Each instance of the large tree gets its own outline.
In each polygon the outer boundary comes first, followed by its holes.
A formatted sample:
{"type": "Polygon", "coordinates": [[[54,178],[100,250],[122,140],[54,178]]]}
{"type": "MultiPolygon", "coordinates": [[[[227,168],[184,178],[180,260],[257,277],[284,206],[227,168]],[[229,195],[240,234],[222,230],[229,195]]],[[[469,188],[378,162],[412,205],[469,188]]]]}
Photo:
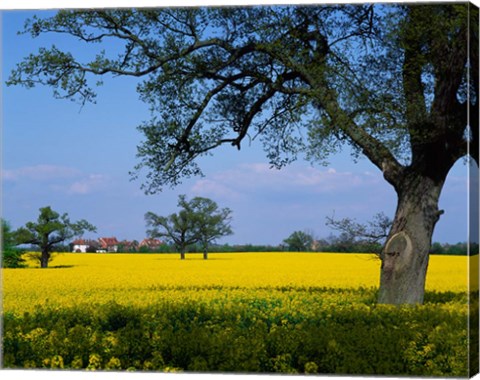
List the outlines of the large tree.
{"type": "Polygon", "coordinates": [[[355,154],[366,156],[380,171],[398,195],[397,210],[382,255],[379,303],[423,303],[425,279],[433,230],[442,212],[438,207],[438,200],[449,170],[458,159],[469,154],[478,162],[478,9],[470,3],[399,4],[228,7],[224,8],[138,9],[87,11],[62,11],[48,19],[34,18],[27,22],[25,31],[35,37],[49,32],[69,35],[86,44],[103,43],[102,50],[91,62],[82,62],[72,54],[53,47],[42,49],[26,58],[11,74],[8,84],[21,84],[30,87],[39,84],[51,86],[56,97],[76,99],[83,103],[96,99],[91,79],[104,75],[140,77],[144,79],[138,87],[141,99],[151,105],[152,118],[139,127],[146,139],[138,149],[139,163],[133,175],[148,170],[143,188],[148,192],[156,192],[164,186],[178,184],[182,177],[201,174],[197,158],[224,144],[240,148],[245,139],[261,138],[271,165],[279,168],[305,153],[309,159],[322,161],[345,142],[353,147],[355,154]]]}
{"type": "Polygon", "coordinates": [[[167,216],[160,216],[152,212],[147,212],[145,215],[146,226],[150,228],[147,231],[147,235],[153,238],[164,237],[172,241],[175,246],[179,251],[181,260],[185,259],[186,250],[188,246],[197,243],[199,239],[195,215],[189,206],[185,195],[180,195],[178,201],[178,206],[182,209],[177,213],[173,213],[167,216]]]}
{"type": "Polygon", "coordinates": [[[194,197],[188,204],[189,209],[191,209],[194,214],[196,226],[196,230],[199,238],[198,242],[200,243],[203,251],[203,258],[208,260],[208,246],[216,240],[222,237],[233,234],[230,224],[232,211],[228,208],[224,208],[220,209],[217,203],[209,198],[201,197],[194,197]]]}
{"type": "Polygon", "coordinates": [[[95,232],[97,228],[83,219],[76,222],[71,222],[67,214],[60,215],[59,213],[52,210],[50,206],[40,208],[40,214],[36,222],[28,222],[25,226],[18,229],[14,232],[14,240],[16,245],[27,244],[36,246],[40,249],[41,253],[38,258],[41,268],[47,268],[53,252],[56,246],[74,237],[80,236],[87,232],[95,232]]]}
{"type": "Polygon", "coordinates": [[[148,227],[147,234],[151,237],[165,237],[171,240],[180,252],[180,258],[185,260],[185,253],[188,246],[198,243],[202,246],[204,259],[208,259],[208,246],[215,240],[223,236],[233,234],[230,226],[231,214],[231,210],[227,208],[219,209],[217,203],[210,199],[202,197],[195,197],[189,201],[185,195],[180,195],[178,201],[179,212],[171,214],[168,216],[160,216],[152,212],[146,213],[145,218],[148,227]]]}

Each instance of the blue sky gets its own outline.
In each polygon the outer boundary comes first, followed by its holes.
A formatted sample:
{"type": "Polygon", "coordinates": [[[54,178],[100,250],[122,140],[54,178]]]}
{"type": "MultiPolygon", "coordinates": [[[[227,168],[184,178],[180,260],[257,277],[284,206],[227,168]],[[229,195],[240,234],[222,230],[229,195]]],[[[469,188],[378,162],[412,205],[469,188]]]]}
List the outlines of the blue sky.
{"type": "MultiPolygon", "coordinates": [[[[233,209],[232,226],[235,234],[223,240],[231,243],[278,244],[293,231],[307,229],[324,238],[333,232],[325,224],[325,216],[352,217],[360,221],[367,221],[380,210],[393,217],[396,204],[396,194],[377,169],[365,159],[354,165],[347,150],[331,158],[329,167],[311,166],[308,162],[299,161],[281,170],[270,169],[259,141],[244,147],[241,151],[228,147],[215,151],[213,156],[203,158],[200,162],[206,177],[189,179],[173,190],[167,189],[156,195],[144,195],[140,189],[141,181],[130,182],[129,172],[136,164],[136,147],[143,137],[135,128],[150,116],[147,106],[138,99],[134,80],[122,78],[108,78],[98,90],[97,105],[87,104],[83,108],[71,101],[54,99],[50,88],[38,87],[28,90],[21,87],[6,87],[4,83],[15,64],[42,46],[72,47],[70,42],[55,35],[33,40],[27,35],[18,36],[16,32],[22,28],[25,19],[34,13],[26,11],[4,11],[3,15],[2,97],[3,156],[2,173],[2,215],[15,228],[37,218],[39,208],[48,205],[58,212],[67,212],[72,220],[85,219],[97,226],[99,232],[91,237],[115,236],[119,239],[140,240],[145,237],[144,215],[148,210],[164,216],[176,211],[177,195],[210,197],[222,207],[233,209]]],[[[433,241],[454,243],[467,240],[467,167],[459,161],[449,174],[439,205],[445,212],[437,225],[433,241]]]]}

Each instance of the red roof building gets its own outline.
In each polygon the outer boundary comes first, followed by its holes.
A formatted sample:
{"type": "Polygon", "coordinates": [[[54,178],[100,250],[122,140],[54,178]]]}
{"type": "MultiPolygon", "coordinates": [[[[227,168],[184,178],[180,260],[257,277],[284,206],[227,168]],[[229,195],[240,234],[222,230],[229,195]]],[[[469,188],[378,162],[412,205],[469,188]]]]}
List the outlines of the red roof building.
{"type": "Polygon", "coordinates": [[[76,239],[71,243],[72,251],[73,252],[79,253],[94,252],[99,247],[99,243],[98,242],[94,240],[76,239]]]}
{"type": "Polygon", "coordinates": [[[155,250],[159,249],[163,242],[160,240],[152,238],[148,238],[143,240],[139,243],[139,248],[144,247],[148,248],[148,250],[155,250]]]}
{"type": "Polygon", "coordinates": [[[114,237],[106,237],[102,238],[99,238],[98,240],[100,244],[100,248],[101,250],[105,250],[107,252],[117,252],[118,250],[118,244],[119,244],[118,240],[114,237]]]}
{"type": "Polygon", "coordinates": [[[122,252],[136,252],[138,249],[138,242],[136,241],[130,241],[124,240],[118,243],[118,249],[122,252]]]}

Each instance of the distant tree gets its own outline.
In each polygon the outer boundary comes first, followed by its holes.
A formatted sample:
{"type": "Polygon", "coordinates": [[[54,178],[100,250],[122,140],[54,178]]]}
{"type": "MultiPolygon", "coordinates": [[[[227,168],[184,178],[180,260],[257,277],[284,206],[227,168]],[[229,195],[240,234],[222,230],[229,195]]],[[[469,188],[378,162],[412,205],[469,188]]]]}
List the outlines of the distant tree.
{"type": "Polygon", "coordinates": [[[184,201],[183,207],[190,210],[194,214],[196,227],[195,227],[198,233],[199,242],[203,251],[203,258],[208,259],[208,246],[217,239],[221,237],[233,234],[230,224],[232,211],[227,208],[220,209],[216,202],[210,199],[202,197],[195,197],[189,202],[184,201]]]}
{"type": "Polygon", "coordinates": [[[0,219],[1,223],[1,236],[2,258],[2,268],[20,268],[25,266],[25,260],[22,258],[23,250],[17,249],[15,246],[13,233],[11,227],[9,223],[3,219],[0,219]]]}
{"type": "Polygon", "coordinates": [[[49,207],[40,208],[40,214],[36,222],[29,222],[24,226],[15,231],[14,236],[15,245],[26,244],[30,244],[40,248],[40,255],[36,256],[40,264],[41,268],[47,268],[48,264],[52,257],[52,253],[56,246],[74,237],[83,235],[86,231],[95,232],[96,228],[85,220],[81,220],[74,223],[70,222],[68,214],[61,215],[53,210],[49,207]]]}
{"type": "Polygon", "coordinates": [[[330,244],[329,243],[328,239],[324,238],[317,238],[319,239],[315,239],[314,243],[315,251],[322,252],[326,252],[328,249],[330,244]]]}
{"type": "Polygon", "coordinates": [[[431,247],[430,252],[430,253],[435,254],[444,254],[445,252],[444,248],[441,243],[437,242],[434,242],[431,247]]]}
{"type": "Polygon", "coordinates": [[[456,244],[448,244],[440,245],[440,243],[434,243],[431,249],[435,248],[436,249],[431,252],[437,254],[456,255],[476,255],[479,251],[479,247],[478,243],[457,242],[456,244]]]}
{"type": "Polygon", "coordinates": [[[329,238],[330,243],[329,247],[329,251],[334,252],[354,252],[355,241],[353,237],[348,233],[342,232],[337,236],[332,234],[329,238]]]}
{"type": "Polygon", "coordinates": [[[148,246],[140,246],[138,252],[141,253],[150,253],[150,250],[148,246]]]}
{"type": "Polygon", "coordinates": [[[134,251],[137,252],[138,252],[139,246],[139,242],[137,240],[133,240],[132,243],[133,248],[134,246],[134,251]]]}
{"type": "MultiPolygon", "coordinates": [[[[365,224],[359,223],[353,218],[344,218],[340,220],[337,220],[333,217],[327,217],[326,225],[333,229],[341,232],[339,241],[346,245],[352,246],[361,244],[365,247],[371,248],[373,252],[380,258],[382,258],[382,248],[383,244],[387,238],[392,225],[393,221],[382,212],[381,212],[374,215],[373,219],[365,224]]],[[[350,251],[347,247],[344,251],[350,251]]],[[[364,249],[359,250],[364,251],[364,249]]]]}
{"type": "Polygon", "coordinates": [[[129,253],[133,253],[138,252],[138,242],[134,240],[135,241],[129,242],[131,241],[121,241],[118,245],[117,252],[129,253]]]}
{"type": "Polygon", "coordinates": [[[288,247],[288,251],[307,251],[312,249],[312,245],[314,240],[313,236],[309,233],[302,231],[294,231],[288,238],[283,241],[288,247]]]}
{"type": "Polygon", "coordinates": [[[219,209],[217,203],[207,198],[197,197],[188,202],[185,195],[179,195],[178,206],[182,209],[177,213],[172,214],[166,217],[159,216],[149,211],[145,216],[147,226],[152,227],[147,233],[151,238],[160,237],[165,237],[173,241],[175,245],[180,252],[181,259],[185,259],[186,248],[200,242],[204,255],[204,259],[208,259],[208,247],[211,242],[220,237],[233,233],[229,224],[231,217],[231,210],[227,208],[219,209]]]}
{"type": "Polygon", "coordinates": [[[465,242],[458,242],[458,243],[450,245],[449,246],[447,251],[445,252],[448,253],[450,255],[466,255],[468,254],[468,250],[467,243],[465,242]]]}
{"type": "Polygon", "coordinates": [[[185,259],[186,250],[189,245],[194,244],[199,241],[199,236],[196,227],[196,221],[195,216],[191,209],[184,207],[187,204],[185,195],[179,195],[178,206],[183,208],[177,213],[173,213],[166,217],[159,216],[151,212],[145,213],[145,219],[148,227],[152,227],[147,231],[147,235],[152,238],[163,237],[171,240],[180,252],[180,259],[185,259]]]}

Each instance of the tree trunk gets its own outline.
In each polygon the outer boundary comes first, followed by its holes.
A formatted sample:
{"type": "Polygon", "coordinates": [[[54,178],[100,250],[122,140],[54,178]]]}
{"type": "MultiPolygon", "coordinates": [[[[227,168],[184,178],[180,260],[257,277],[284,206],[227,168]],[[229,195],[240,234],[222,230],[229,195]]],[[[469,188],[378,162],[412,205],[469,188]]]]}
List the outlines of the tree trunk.
{"type": "Polygon", "coordinates": [[[49,258],[50,254],[49,254],[48,250],[42,250],[41,256],[40,260],[41,268],[47,268],[48,266],[49,258]]]}
{"type": "Polygon", "coordinates": [[[203,254],[203,259],[206,260],[208,259],[208,253],[206,248],[205,247],[203,254]]]}
{"type": "Polygon", "coordinates": [[[379,303],[400,305],[401,304],[422,304],[424,299],[425,283],[432,237],[435,226],[442,212],[438,208],[438,201],[444,181],[435,181],[430,178],[411,172],[402,182],[401,187],[397,188],[398,198],[397,208],[393,224],[382,253],[382,260],[379,295],[379,303]]]}
{"type": "Polygon", "coordinates": [[[180,254],[181,261],[182,260],[186,259],[185,258],[185,250],[186,249],[182,248],[180,254]]]}

